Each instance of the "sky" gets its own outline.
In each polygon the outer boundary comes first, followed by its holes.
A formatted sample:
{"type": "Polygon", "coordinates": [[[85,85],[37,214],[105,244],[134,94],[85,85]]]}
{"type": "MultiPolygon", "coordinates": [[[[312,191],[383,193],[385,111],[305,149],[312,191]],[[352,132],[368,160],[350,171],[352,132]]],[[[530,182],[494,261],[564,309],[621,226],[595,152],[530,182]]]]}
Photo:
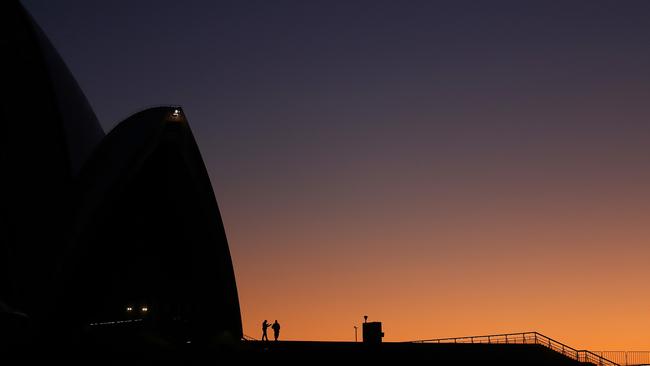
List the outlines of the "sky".
{"type": "Polygon", "coordinates": [[[354,327],[363,323],[363,315],[383,323],[386,342],[536,330],[581,350],[648,350],[650,322],[650,103],[650,4],[646,1],[247,1],[146,1],[22,0],[75,75],[106,131],[133,113],[156,104],[182,104],[203,155],[222,214],[235,269],[245,334],[259,339],[262,319],[277,320],[282,324],[281,338],[301,340],[354,340],[354,327]]]}

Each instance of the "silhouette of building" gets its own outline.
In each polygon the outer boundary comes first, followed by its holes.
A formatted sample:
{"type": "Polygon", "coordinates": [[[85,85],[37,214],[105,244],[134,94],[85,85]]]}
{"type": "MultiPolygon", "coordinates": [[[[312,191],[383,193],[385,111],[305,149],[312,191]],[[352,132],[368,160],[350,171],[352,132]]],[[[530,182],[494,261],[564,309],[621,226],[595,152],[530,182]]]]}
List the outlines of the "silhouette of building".
{"type": "MultiPolygon", "coordinates": [[[[0,183],[0,284],[1,322],[24,325],[24,321],[3,321],[16,314],[29,319],[30,327],[41,332],[64,329],[73,337],[91,324],[124,319],[145,319],[147,325],[161,334],[171,333],[195,340],[211,338],[240,339],[243,333],[235,279],[226,236],[213,190],[198,148],[182,109],[176,106],[151,108],[133,115],[105,134],[79,86],[47,38],[18,1],[2,1],[0,8],[4,20],[0,24],[0,44],[3,49],[0,67],[2,71],[0,154],[2,171],[0,183]]],[[[0,326],[0,332],[18,332],[17,325],[0,326]]]]}

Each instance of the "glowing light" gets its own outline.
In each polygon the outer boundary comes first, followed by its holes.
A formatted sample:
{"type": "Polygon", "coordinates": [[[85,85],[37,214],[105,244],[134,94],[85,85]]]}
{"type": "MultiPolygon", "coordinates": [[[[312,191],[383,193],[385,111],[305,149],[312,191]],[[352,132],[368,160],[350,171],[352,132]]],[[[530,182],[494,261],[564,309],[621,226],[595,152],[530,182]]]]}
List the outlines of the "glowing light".
{"type": "Polygon", "coordinates": [[[148,312],[148,307],[144,306],[141,308],[142,313],[143,312],[148,312]]]}
{"type": "Polygon", "coordinates": [[[172,112],[172,117],[176,118],[180,116],[181,111],[179,109],[175,109],[173,113],[172,112]]]}
{"type": "Polygon", "coordinates": [[[128,306],[126,309],[127,312],[130,312],[134,309],[130,306],[128,306]]]}

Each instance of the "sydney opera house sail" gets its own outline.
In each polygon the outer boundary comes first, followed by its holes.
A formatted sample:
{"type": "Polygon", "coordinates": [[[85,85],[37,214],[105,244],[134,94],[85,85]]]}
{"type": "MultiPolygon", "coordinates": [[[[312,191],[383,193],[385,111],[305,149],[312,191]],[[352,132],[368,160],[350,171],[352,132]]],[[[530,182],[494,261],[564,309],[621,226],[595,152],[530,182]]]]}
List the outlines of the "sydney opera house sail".
{"type": "Polygon", "coordinates": [[[4,335],[57,331],[74,336],[108,324],[137,324],[138,328],[180,341],[208,339],[240,339],[242,335],[241,320],[236,284],[226,236],[217,204],[201,155],[183,111],[179,106],[150,108],[130,117],[105,134],[86,98],[64,63],[38,26],[17,1],[3,1],[0,7],[4,20],[1,24],[3,86],[1,104],[0,156],[2,167],[0,186],[0,332],[4,335]]]}

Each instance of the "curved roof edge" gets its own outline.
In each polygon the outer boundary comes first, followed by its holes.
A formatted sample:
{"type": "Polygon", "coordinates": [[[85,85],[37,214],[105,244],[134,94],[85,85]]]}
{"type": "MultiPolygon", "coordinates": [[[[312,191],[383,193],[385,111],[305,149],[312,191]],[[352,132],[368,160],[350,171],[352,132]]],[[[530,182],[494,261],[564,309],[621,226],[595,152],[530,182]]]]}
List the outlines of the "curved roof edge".
{"type": "Polygon", "coordinates": [[[62,267],[63,271],[62,286],[66,286],[70,278],[84,275],[76,272],[76,263],[84,262],[85,248],[94,244],[84,241],[86,233],[96,231],[98,222],[113,199],[120,196],[143,169],[149,159],[163,144],[176,150],[183,156],[182,160],[191,174],[188,182],[200,197],[197,209],[206,215],[211,228],[205,229],[212,233],[216,248],[193,248],[197,255],[216,255],[213,268],[201,269],[197,272],[206,271],[219,282],[208,286],[217,292],[212,300],[203,298],[206,301],[218,301],[227,314],[218,315],[223,318],[220,325],[210,325],[216,330],[220,329],[239,339],[242,335],[241,316],[234,272],[229,248],[217,202],[201,155],[190,128],[180,107],[156,107],[139,112],[120,123],[107,135],[84,166],[77,183],[78,199],[75,224],[70,236],[69,247],[62,267]]]}
{"type": "Polygon", "coordinates": [[[80,86],[59,54],[43,31],[30,14],[19,4],[26,20],[30,24],[33,37],[36,43],[51,86],[51,91],[55,100],[55,105],[59,114],[65,138],[71,172],[74,176],[79,173],[84,163],[90,156],[93,150],[100,142],[104,138],[105,134],[94,112],[80,86]]]}

